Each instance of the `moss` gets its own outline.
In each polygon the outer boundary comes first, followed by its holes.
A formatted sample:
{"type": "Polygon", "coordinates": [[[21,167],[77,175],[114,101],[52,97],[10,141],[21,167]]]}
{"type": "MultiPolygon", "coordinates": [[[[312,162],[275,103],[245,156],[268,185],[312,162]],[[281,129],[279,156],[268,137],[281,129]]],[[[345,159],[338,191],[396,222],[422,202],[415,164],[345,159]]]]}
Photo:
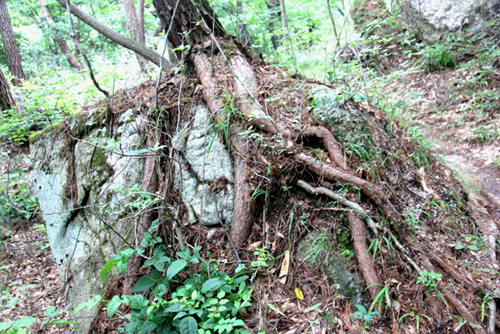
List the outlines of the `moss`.
{"type": "Polygon", "coordinates": [[[54,133],[54,138],[63,130],[62,127],[63,121],[60,121],[55,123],[48,126],[42,130],[36,132],[31,135],[30,134],[29,141],[30,145],[34,145],[36,143],[43,137],[49,134],[54,133]]]}

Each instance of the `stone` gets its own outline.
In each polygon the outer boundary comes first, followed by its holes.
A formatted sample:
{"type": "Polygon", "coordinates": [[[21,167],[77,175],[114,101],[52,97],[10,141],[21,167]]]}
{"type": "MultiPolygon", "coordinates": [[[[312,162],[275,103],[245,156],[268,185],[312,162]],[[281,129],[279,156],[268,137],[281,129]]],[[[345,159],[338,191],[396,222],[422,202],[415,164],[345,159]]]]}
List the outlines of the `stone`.
{"type": "Polygon", "coordinates": [[[177,151],[177,159],[180,163],[179,169],[181,173],[177,173],[174,182],[174,189],[179,192],[184,203],[188,207],[189,223],[195,223],[199,221],[204,225],[209,226],[224,224],[226,228],[230,228],[233,217],[234,183],[233,170],[233,164],[230,154],[210,118],[210,114],[207,108],[203,106],[197,106],[191,111],[193,118],[192,124],[184,124],[183,129],[175,136],[174,145],[177,151]]]}
{"type": "Polygon", "coordinates": [[[434,42],[438,40],[447,33],[460,33],[466,28],[479,28],[483,26],[485,22],[491,19],[500,17],[500,0],[464,0],[460,1],[452,0],[402,0],[398,1],[392,1],[392,3],[399,3],[403,19],[414,27],[417,28],[421,35],[420,37],[427,41],[434,42]]]}
{"type": "Polygon", "coordinates": [[[315,90],[310,93],[310,98],[312,101],[311,111],[315,116],[335,130],[333,134],[337,141],[339,141],[343,146],[348,148],[358,146],[362,147],[368,156],[372,154],[373,144],[367,126],[367,120],[362,112],[349,103],[342,103],[342,96],[337,95],[333,90],[326,88],[321,88],[315,90]]]}
{"type": "MultiPolygon", "coordinates": [[[[34,195],[38,201],[46,227],[50,247],[64,282],[68,280],[66,295],[67,306],[71,310],[81,303],[104,293],[107,284],[101,280],[101,272],[105,261],[109,260],[126,246],[125,241],[133,243],[136,216],[124,209],[135,197],[126,191],[136,184],[141,186],[144,161],[133,156],[127,156],[126,152],[137,150],[141,141],[141,136],[138,131],[142,119],[134,111],[130,110],[121,115],[115,131],[117,135],[113,140],[108,137],[104,126],[100,125],[102,111],[92,111],[87,115],[75,115],[38,133],[31,141],[31,163],[30,183],[34,195]]],[[[75,315],[79,318],[76,330],[81,333],[87,333],[97,308],[89,310],[84,308],[75,315]]]]}
{"type": "Polygon", "coordinates": [[[356,275],[352,274],[347,268],[347,260],[340,254],[333,249],[333,240],[329,235],[320,231],[315,231],[310,233],[299,242],[298,251],[298,259],[314,267],[320,266],[325,273],[333,287],[340,293],[349,298],[351,306],[360,305],[366,306],[366,300],[363,294],[363,289],[356,275]]]}

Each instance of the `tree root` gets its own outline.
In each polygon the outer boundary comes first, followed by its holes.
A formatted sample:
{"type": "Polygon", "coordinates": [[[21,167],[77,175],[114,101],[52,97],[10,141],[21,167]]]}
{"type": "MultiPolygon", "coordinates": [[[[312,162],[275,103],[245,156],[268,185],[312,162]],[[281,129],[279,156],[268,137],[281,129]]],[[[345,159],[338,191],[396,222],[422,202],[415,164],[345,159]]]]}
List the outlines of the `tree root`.
{"type": "Polygon", "coordinates": [[[379,228],[373,220],[365,210],[361,206],[354,202],[347,200],[341,196],[334,192],[326,188],[322,187],[314,187],[302,180],[298,180],[297,185],[313,195],[319,195],[319,194],[327,196],[343,205],[352,209],[360,217],[365,220],[372,231],[377,237],[379,228]]]}
{"type": "Polygon", "coordinates": [[[245,159],[249,156],[248,145],[239,134],[239,129],[233,129],[231,136],[231,144],[233,152],[234,166],[234,193],[233,224],[231,230],[230,236],[236,248],[241,247],[246,240],[251,228],[252,220],[252,211],[250,193],[250,186],[248,182],[250,175],[249,169],[245,159]]]}
{"type": "Polygon", "coordinates": [[[354,187],[359,187],[361,191],[373,201],[382,211],[388,220],[399,224],[402,220],[401,214],[400,215],[380,188],[376,185],[370,182],[330,166],[304,153],[300,153],[297,157],[298,161],[302,162],[311,171],[331,181],[336,181],[344,184],[348,183],[354,187]]]}
{"type": "Polygon", "coordinates": [[[203,95],[205,100],[207,104],[208,109],[213,113],[217,112],[218,110],[222,109],[222,105],[218,97],[218,90],[212,76],[212,66],[210,61],[206,55],[202,52],[198,52],[193,55],[193,62],[199,78],[203,87],[203,95]]]}
{"type": "MultiPolygon", "coordinates": [[[[250,187],[248,181],[251,175],[245,159],[249,154],[246,143],[240,135],[241,129],[235,127],[231,132],[231,145],[233,153],[235,178],[234,193],[233,224],[230,236],[236,248],[240,247],[245,241],[250,231],[252,218],[251,202],[250,197],[250,187]]],[[[193,55],[193,61],[197,72],[203,87],[204,98],[210,111],[214,114],[220,111],[223,107],[217,95],[217,91],[212,74],[212,66],[207,56],[200,52],[193,55]]],[[[250,97],[244,87],[239,87],[239,93],[240,97],[245,96],[247,100],[250,97]]],[[[241,71],[248,75],[248,69],[241,71]]],[[[249,87],[256,89],[256,84],[249,87]]],[[[234,85],[238,86],[238,79],[234,85]]],[[[246,106],[246,108],[254,108],[251,106],[246,106]]],[[[249,65],[251,71],[253,76],[253,71],[249,65]]]]}
{"type": "Polygon", "coordinates": [[[372,262],[371,255],[366,246],[367,237],[365,225],[353,212],[348,212],[348,218],[352,235],[353,244],[357,260],[360,267],[371,297],[373,301],[380,291],[379,280],[377,273],[372,262]]]}
{"type": "MultiPolygon", "coordinates": [[[[152,155],[146,157],[145,162],[142,189],[150,193],[155,194],[159,188],[159,180],[156,168],[156,157],[152,155]]],[[[132,257],[129,262],[125,276],[125,279],[123,283],[123,295],[129,295],[134,284],[135,284],[137,277],[136,273],[139,272],[141,264],[141,257],[132,257]]],[[[139,246],[144,234],[150,227],[154,217],[155,212],[153,210],[149,210],[140,216],[138,225],[135,232],[135,247],[139,246]]],[[[149,135],[145,146],[148,148],[153,148],[157,142],[153,137],[149,135]]]]}
{"type": "Polygon", "coordinates": [[[254,72],[251,66],[245,58],[241,55],[236,55],[231,58],[230,63],[236,78],[235,83],[235,91],[241,107],[241,110],[250,121],[250,123],[258,128],[270,133],[276,134],[280,131],[270,116],[265,114],[264,110],[255,97],[257,93],[257,80],[254,72]]]}
{"type": "Polygon", "coordinates": [[[326,127],[318,126],[312,126],[306,128],[302,131],[302,135],[308,137],[315,136],[322,139],[324,146],[333,160],[337,167],[341,168],[345,170],[347,169],[342,151],[340,146],[333,135],[326,127]]]}

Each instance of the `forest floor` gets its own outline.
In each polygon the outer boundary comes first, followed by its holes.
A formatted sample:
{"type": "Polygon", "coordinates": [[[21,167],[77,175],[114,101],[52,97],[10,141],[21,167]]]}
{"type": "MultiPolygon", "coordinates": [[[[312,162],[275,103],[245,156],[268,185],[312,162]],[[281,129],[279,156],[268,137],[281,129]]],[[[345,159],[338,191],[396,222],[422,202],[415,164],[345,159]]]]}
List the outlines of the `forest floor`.
{"type": "MultiPolygon", "coordinates": [[[[444,162],[451,168],[467,190],[475,208],[496,221],[497,227],[500,222],[500,154],[499,149],[500,145],[498,110],[484,110],[482,119],[477,121],[477,94],[500,90],[500,71],[497,67],[487,85],[465,86],[476,73],[476,69],[458,72],[451,69],[405,75],[385,83],[383,92],[395,100],[407,102],[407,113],[397,116],[400,123],[412,121],[421,124],[424,138],[432,143],[430,149],[436,154],[442,156],[444,162]]],[[[50,323],[58,319],[71,318],[70,314],[60,313],[51,318],[44,313],[48,307],[55,306],[59,309],[64,309],[62,294],[63,285],[50,252],[41,220],[37,214],[32,220],[17,221],[2,233],[0,264],[0,285],[2,289],[0,323],[34,315],[38,320],[32,327],[36,333],[49,333],[66,332],[68,327],[55,326],[47,327],[50,323]]],[[[302,316],[300,302],[295,302],[291,291],[289,299],[267,293],[266,304],[282,302],[281,312],[286,313],[286,322],[291,326],[284,333],[300,333],[296,329],[306,330],[311,327],[313,332],[325,332],[324,327],[312,325],[315,315],[302,316]]],[[[28,165],[20,157],[27,154],[24,150],[11,149],[9,156],[2,156],[0,163],[0,173],[16,169],[28,172],[28,165]]],[[[318,276],[316,269],[305,266],[294,272],[298,277],[291,277],[292,281],[315,281],[315,289],[328,289],[324,276],[318,276]]],[[[350,316],[349,310],[339,307],[346,332],[360,333],[364,326],[350,316]]],[[[259,283],[260,287],[272,285],[269,275],[259,283]]],[[[187,228],[186,235],[199,235],[195,227],[187,228]]],[[[261,245],[253,243],[246,248],[250,253],[261,245]]],[[[214,254],[220,245],[213,242],[214,254]]],[[[255,233],[266,234],[265,228],[255,233]]],[[[459,264],[449,263],[453,267],[460,268],[459,264]]],[[[222,236],[212,240],[224,240],[222,236]]],[[[297,198],[297,203],[305,199],[297,198]]]]}

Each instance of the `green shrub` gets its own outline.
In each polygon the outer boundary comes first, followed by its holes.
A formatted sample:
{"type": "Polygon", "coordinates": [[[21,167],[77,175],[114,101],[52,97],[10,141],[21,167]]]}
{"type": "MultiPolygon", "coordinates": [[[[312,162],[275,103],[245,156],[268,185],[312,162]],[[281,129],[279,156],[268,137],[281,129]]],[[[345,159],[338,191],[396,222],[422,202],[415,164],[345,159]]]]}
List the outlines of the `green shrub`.
{"type": "MultiPolygon", "coordinates": [[[[152,236],[151,232],[157,226],[153,226],[145,235],[142,243],[143,247],[154,247],[154,256],[145,261],[143,268],[149,268],[149,273],[138,280],[131,292],[140,294],[121,296],[114,296],[107,304],[107,311],[109,318],[113,317],[121,305],[126,305],[130,307],[131,313],[125,317],[129,320],[125,327],[120,328],[119,332],[136,333],[148,333],[153,331],[164,333],[198,334],[227,333],[250,333],[241,327],[246,324],[237,316],[242,310],[250,305],[251,287],[245,284],[249,277],[242,272],[244,266],[237,269],[235,276],[230,276],[222,271],[218,271],[212,260],[203,261],[200,256],[201,246],[194,248],[192,252],[186,248],[177,253],[177,260],[168,256],[161,238],[152,236]],[[150,291],[149,298],[144,295],[144,291],[150,291]],[[173,291],[169,297],[169,291],[173,291]]],[[[115,265],[121,273],[125,273],[129,259],[143,253],[144,248],[138,250],[126,249],[105,264],[102,275],[103,280],[115,265]]],[[[75,312],[85,305],[81,304],[75,312]]]]}

